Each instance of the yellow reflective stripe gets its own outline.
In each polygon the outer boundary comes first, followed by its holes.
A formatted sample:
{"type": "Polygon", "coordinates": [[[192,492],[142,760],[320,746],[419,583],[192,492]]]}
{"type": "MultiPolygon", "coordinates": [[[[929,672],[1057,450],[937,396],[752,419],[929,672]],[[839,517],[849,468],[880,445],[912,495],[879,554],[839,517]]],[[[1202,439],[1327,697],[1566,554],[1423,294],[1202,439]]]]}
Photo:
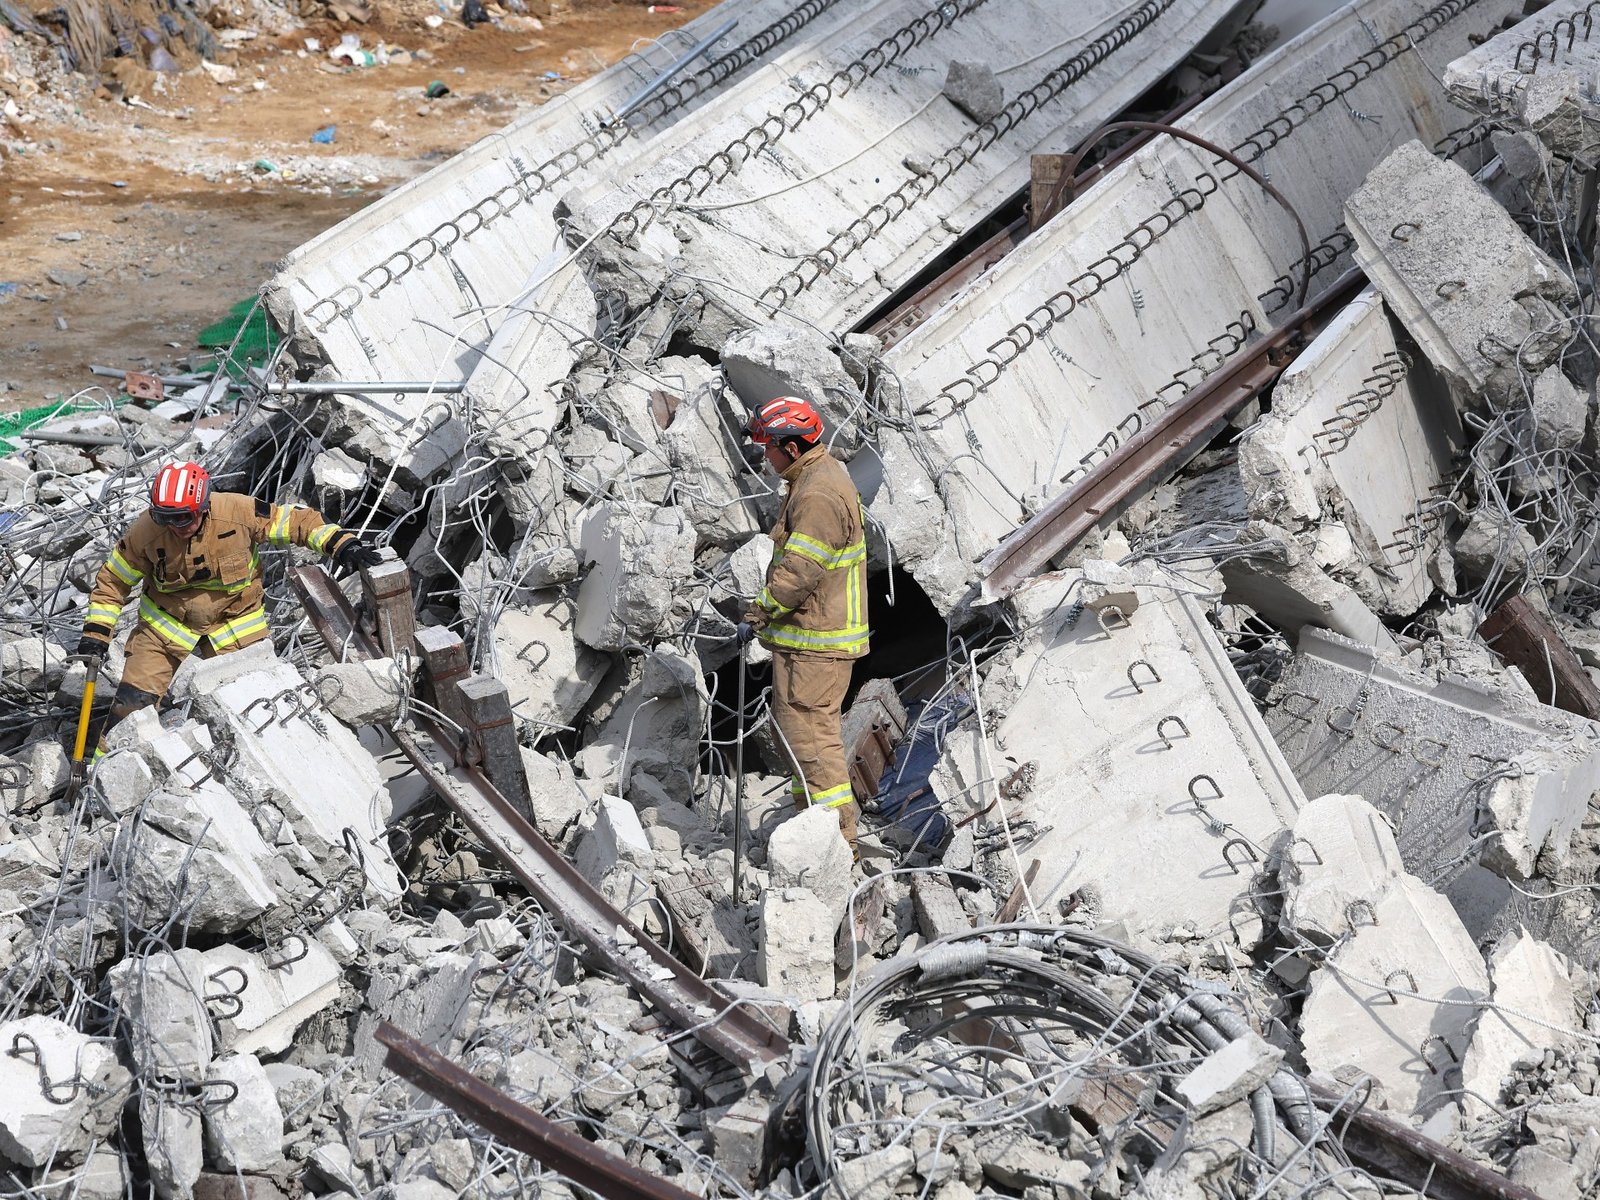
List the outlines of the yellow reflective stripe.
{"type": "Polygon", "coordinates": [[[784,552],[792,550],[830,570],[838,569],[866,559],[866,548],[864,540],[853,543],[841,549],[836,549],[825,543],[798,532],[790,532],[786,538],[784,552]]]}
{"type": "Polygon", "coordinates": [[[869,641],[870,630],[864,625],[857,625],[845,629],[814,631],[787,625],[769,625],[759,634],[764,643],[784,648],[805,649],[854,650],[865,648],[869,641]]]}
{"type": "Polygon", "coordinates": [[[837,808],[849,802],[853,799],[852,787],[848,782],[822,791],[811,794],[810,800],[812,804],[828,808],[837,808]]]}
{"type": "Polygon", "coordinates": [[[192,651],[197,645],[201,636],[166,613],[153,603],[149,597],[141,597],[139,613],[141,618],[166,640],[176,646],[187,651],[192,651]]]}
{"type": "Polygon", "coordinates": [[[220,650],[231,646],[243,639],[257,633],[266,632],[269,628],[266,612],[263,607],[223,623],[220,627],[209,635],[212,646],[220,650]]]}
{"type": "Polygon", "coordinates": [[[340,532],[340,527],[335,524],[324,524],[311,532],[307,539],[307,544],[309,548],[318,553],[322,553],[331,539],[340,532]]]}
{"type": "Polygon", "coordinates": [[[100,602],[91,602],[88,607],[86,620],[87,624],[100,624],[115,626],[121,611],[121,605],[100,602]]]}
{"type": "Polygon", "coordinates": [[[126,584],[132,586],[142,578],[142,574],[134,569],[117,548],[113,550],[106,564],[116,576],[126,584]]]}
{"type": "Polygon", "coordinates": [[[267,542],[276,545],[287,545],[290,539],[289,529],[294,506],[288,505],[282,505],[275,508],[276,516],[268,531],[267,542]]]}
{"type": "Polygon", "coordinates": [[[773,598],[768,588],[764,586],[756,601],[759,606],[773,616],[781,616],[793,611],[791,607],[782,605],[773,598]]]}

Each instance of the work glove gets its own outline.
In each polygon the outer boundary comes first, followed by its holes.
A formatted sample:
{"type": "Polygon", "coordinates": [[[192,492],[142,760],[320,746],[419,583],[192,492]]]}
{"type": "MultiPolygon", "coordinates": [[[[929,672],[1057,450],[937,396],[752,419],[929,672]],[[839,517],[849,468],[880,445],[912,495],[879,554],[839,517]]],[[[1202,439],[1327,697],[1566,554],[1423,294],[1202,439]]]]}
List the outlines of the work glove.
{"type": "Polygon", "coordinates": [[[335,552],[333,560],[335,568],[343,572],[350,572],[360,568],[374,568],[384,560],[378,549],[362,542],[356,537],[352,536],[344,541],[335,552]]]}
{"type": "Polygon", "coordinates": [[[81,659],[102,661],[107,657],[109,650],[109,642],[86,634],[81,637],[73,656],[81,659]]]}
{"type": "Polygon", "coordinates": [[[742,621],[737,625],[736,636],[737,644],[742,647],[748,644],[755,637],[755,629],[749,621],[742,621]]]}
{"type": "Polygon", "coordinates": [[[754,605],[744,614],[741,624],[741,629],[748,627],[752,636],[761,632],[770,623],[770,616],[758,605],[754,605]]]}

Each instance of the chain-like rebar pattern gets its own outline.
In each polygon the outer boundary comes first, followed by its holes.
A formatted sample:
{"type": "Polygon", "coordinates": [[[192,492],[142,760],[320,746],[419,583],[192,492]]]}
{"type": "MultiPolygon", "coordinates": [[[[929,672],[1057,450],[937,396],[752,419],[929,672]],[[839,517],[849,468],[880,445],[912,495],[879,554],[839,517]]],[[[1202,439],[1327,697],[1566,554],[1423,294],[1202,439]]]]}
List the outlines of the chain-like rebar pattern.
{"type": "Polygon", "coordinates": [[[373,299],[400,279],[437,256],[448,258],[449,250],[607,154],[626,139],[693,101],[799,32],[842,0],[805,0],[783,16],[696,73],[671,84],[636,109],[625,121],[604,125],[534,168],[527,169],[516,155],[511,156],[513,180],[359,274],[355,282],[313,302],[305,311],[319,333],[367,299],[373,299]]]}
{"type": "Polygon", "coordinates": [[[1566,32],[1566,50],[1570,52],[1577,40],[1588,41],[1593,31],[1595,10],[1600,7],[1600,0],[1592,0],[1582,10],[1559,19],[1548,29],[1540,32],[1535,38],[1523,41],[1517,47],[1513,64],[1515,70],[1528,74],[1536,73],[1542,61],[1554,63],[1560,48],[1560,34],[1566,32]],[[1578,34],[1578,26],[1581,21],[1582,33],[1578,34]]]}
{"type": "MultiPolygon", "coordinates": [[[[1175,226],[1200,209],[1219,186],[1241,174],[1235,167],[1216,171],[1199,171],[1191,185],[1178,191],[1152,215],[1134,225],[1123,238],[987,348],[989,355],[968,367],[963,377],[946,384],[933,398],[915,410],[917,416],[933,415],[934,424],[959,411],[995,384],[1012,363],[1060,322],[1122,275],[1175,226]]],[[[1247,161],[1256,160],[1336,99],[1403,52],[1416,46],[1479,0],[1446,0],[1398,33],[1333,74],[1232,148],[1232,152],[1247,161]]]]}
{"type": "Polygon", "coordinates": [[[624,238],[632,238],[667,211],[694,198],[741,169],[745,163],[825,109],[829,103],[895,64],[912,50],[984,5],[988,0],[950,0],[896,30],[826,80],[807,87],[796,98],[678,178],[663,185],[612,220],[606,232],[624,238]]]}
{"type": "Polygon", "coordinates": [[[933,160],[926,170],[913,174],[884,199],[871,205],[857,219],[762,292],[760,303],[769,314],[777,312],[967,166],[979,155],[1087,75],[1149,27],[1173,5],[1177,0],[1146,0],[1139,7],[1048,74],[1041,81],[1009,102],[996,117],[968,132],[956,145],[933,160]]]}

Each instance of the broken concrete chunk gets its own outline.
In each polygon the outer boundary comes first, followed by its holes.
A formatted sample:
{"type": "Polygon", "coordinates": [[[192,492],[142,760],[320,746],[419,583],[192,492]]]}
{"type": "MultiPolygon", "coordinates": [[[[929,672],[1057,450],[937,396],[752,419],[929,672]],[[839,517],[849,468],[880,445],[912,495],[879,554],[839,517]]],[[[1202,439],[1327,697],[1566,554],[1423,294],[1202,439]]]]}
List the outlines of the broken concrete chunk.
{"type": "Polygon", "coordinates": [[[782,822],[771,836],[767,846],[768,868],[773,888],[802,888],[812,893],[828,913],[835,929],[846,914],[846,907],[854,885],[852,873],[853,855],[841,832],[837,813],[827,808],[812,806],[782,822]]]}
{"type": "Polygon", "coordinates": [[[1490,986],[1481,955],[1447,900],[1412,876],[1402,875],[1357,917],[1354,937],[1338,945],[1311,977],[1310,992],[1300,1019],[1307,1066],[1332,1074],[1349,1065],[1382,1082],[1393,1108],[1403,1115],[1425,1112],[1439,1095],[1458,1087],[1458,1070],[1477,1003],[1486,998],[1490,986]],[[1445,1006],[1433,1003],[1434,996],[1453,1002],[1445,1006]]]}
{"type": "Polygon", "coordinates": [[[586,798],[577,781],[571,766],[566,761],[523,747],[521,755],[528,784],[532,820],[540,832],[553,843],[559,845],[565,834],[584,809],[586,798]]]}
{"type": "Polygon", "coordinates": [[[126,1072],[117,1066],[115,1051],[103,1040],[93,1039],[55,1018],[38,1014],[0,1024],[0,1045],[14,1052],[0,1054],[0,1158],[25,1167],[41,1167],[52,1161],[76,1161],[91,1144],[105,1138],[116,1125],[128,1081],[126,1072]],[[105,1085],[105,1103],[95,1092],[105,1085]]]}
{"type": "Polygon", "coordinates": [[[211,1065],[206,1078],[215,1085],[218,1099],[204,1110],[205,1145],[210,1161],[223,1170],[253,1171],[266,1170],[281,1161],[285,1119],[274,1088],[260,1061],[252,1054],[226,1056],[211,1065]]]}
{"type": "Polygon", "coordinates": [[[40,697],[60,686],[65,671],[67,654],[65,649],[42,638],[17,637],[8,634],[0,646],[0,691],[19,697],[26,696],[40,697]]]}
{"type": "Polygon", "coordinates": [[[503,681],[517,704],[518,712],[535,722],[538,727],[552,732],[569,725],[587,703],[606,672],[607,659],[575,638],[576,600],[570,592],[550,591],[536,593],[525,606],[503,610],[493,628],[494,674],[503,681]]]}
{"type": "Polygon", "coordinates": [[[635,809],[626,800],[613,796],[603,796],[599,802],[594,825],[579,843],[574,862],[579,871],[591,881],[598,881],[619,866],[632,866],[647,875],[654,865],[654,855],[635,809]]]}
{"type": "Polygon", "coordinates": [[[137,810],[154,790],[154,778],[149,766],[140,754],[126,750],[109,753],[95,762],[93,769],[93,785],[96,793],[114,819],[119,819],[137,810]]]}
{"type": "Polygon", "coordinates": [[[1308,803],[1297,816],[1290,840],[1281,848],[1279,874],[1285,892],[1280,922],[1285,929],[1322,945],[1348,934],[1375,897],[1383,894],[1405,871],[1389,822],[1359,796],[1326,795],[1308,803]]]}
{"type": "Polygon", "coordinates": [[[745,417],[734,401],[719,389],[705,388],[683,399],[671,426],[661,434],[662,450],[671,469],[676,503],[682,505],[701,543],[731,548],[760,530],[755,503],[745,496],[740,484],[751,477],[738,452],[745,417]]]}
{"type": "Polygon", "coordinates": [[[1002,86],[994,70],[986,64],[978,62],[950,61],[942,91],[956,106],[979,124],[987,123],[1000,114],[1004,107],[1004,94],[1002,86]]]}
{"type": "Polygon", "coordinates": [[[810,891],[800,888],[766,891],[761,899],[757,969],[758,983],[780,994],[802,1000],[831,999],[835,989],[834,934],[837,924],[827,908],[810,891]]]}
{"type": "Polygon", "coordinates": [[[1580,998],[1589,994],[1579,971],[1563,956],[1523,931],[1504,939],[1492,952],[1488,963],[1493,1002],[1480,1012],[1462,1068],[1463,1104],[1469,1117],[1492,1115],[1505,1079],[1517,1064],[1540,1060],[1546,1050],[1563,1045],[1578,1034],[1565,1034],[1580,1024],[1580,998]]]}
{"type": "Polygon", "coordinates": [[[1268,1082],[1283,1060],[1284,1052],[1251,1031],[1207,1055],[1177,1084],[1177,1091],[1195,1112],[1204,1114],[1237,1102],[1268,1082]]]}
{"type": "Polygon", "coordinates": [[[151,1183],[161,1200],[187,1200],[203,1166],[203,1144],[202,1119],[195,1105],[168,1100],[162,1093],[147,1090],[140,1099],[139,1112],[146,1162],[151,1183]]]}
{"type": "Polygon", "coordinates": [[[237,1002],[223,1001],[217,1004],[217,1025],[220,1049],[238,1054],[260,1053],[275,1054],[286,1050],[299,1024],[338,999],[341,971],[322,943],[293,933],[286,937],[284,946],[266,955],[258,955],[226,943],[204,952],[204,977],[215,979],[213,990],[237,997],[237,1002]],[[297,957],[303,945],[306,954],[297,957]]]}
{"type": "Polygon", "coordinates": [[[1535,443],[1541,450],[1572,449],[1582,444],[1588,421],[1588,405],[1586,396],[1567,378],[1560,366],[1552,365],[1540,373],[1534,382],[1530,406],[1535,443]]]}
{"type": "Polygon", "coordinates": [[[1558,264],[1528,238],[1504,209],[1457,164],[1434,155],[1418,141],[1409,141],[1379,163],[1345,205],[1346,224],[1355,241],[1355,259],[1429,359],[1469,394],[1482,392],[1492,384],[1503,392],[1518,384],[1518,368],[1537,371],[1552,363],[1567,343],[1570,325],[1563,309],[1577,300],[1577,290],[1558,264]]]}
{"type": "Polygon", "coordinates": [[[408,682],[398,662],[390,657],[372,660],[331,663],[319,669],[315,679],[315,687],[319,699],[337,719],[352,727],[375,724],[388,724],[397,719],[409,691],[408,682]]]}
{"type": "Polygon", "coordinates": [[[184,949],[174,952],[126,959],[112,968],[107,977],[111,995],[119,1014],[121,1031],[140,1070],[168,1078],[197,1083],[203,1078],[215,1052],[210,1016],[204,1000],[209,988],[206,958],[198,950],[184,949]]]}
{"type": "Polygon", "coordinates": [[[590,567],[578,592],[574,631],[583,644],[598,650],[619,651],[630,642],[651,642],[661,631],[678,589],[692,577],[696,532],[682,509],[611,501],[601,506],[585,521],[580,548],[590,567]]]}
{"type": "Polygon", "coordinates": [[[824,421],[824,439],[836,457],[849,460],[862,437],[853,419],[862,404],[861,389],[841,363],[830,343],[816,331],[798,326],[772,324],[744,329],[727,339],[722,348],[721,363],[728,382],[750,413],[772,399],[789,396],[806,400],[816,408],[824,421]]]}

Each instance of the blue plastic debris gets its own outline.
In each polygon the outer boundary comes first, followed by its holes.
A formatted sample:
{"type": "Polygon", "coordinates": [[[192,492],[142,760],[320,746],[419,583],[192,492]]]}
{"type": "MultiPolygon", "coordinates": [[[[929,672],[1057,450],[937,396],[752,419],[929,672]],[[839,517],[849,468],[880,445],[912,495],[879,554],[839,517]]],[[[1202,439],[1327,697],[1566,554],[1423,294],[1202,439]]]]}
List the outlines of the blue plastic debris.
{"type": "Polygon", "coordinates": [[[330,145],[334,143],[336,134],[336,125],[331,124],[314,132],[310,139],[312,143],[330,145]]]}

